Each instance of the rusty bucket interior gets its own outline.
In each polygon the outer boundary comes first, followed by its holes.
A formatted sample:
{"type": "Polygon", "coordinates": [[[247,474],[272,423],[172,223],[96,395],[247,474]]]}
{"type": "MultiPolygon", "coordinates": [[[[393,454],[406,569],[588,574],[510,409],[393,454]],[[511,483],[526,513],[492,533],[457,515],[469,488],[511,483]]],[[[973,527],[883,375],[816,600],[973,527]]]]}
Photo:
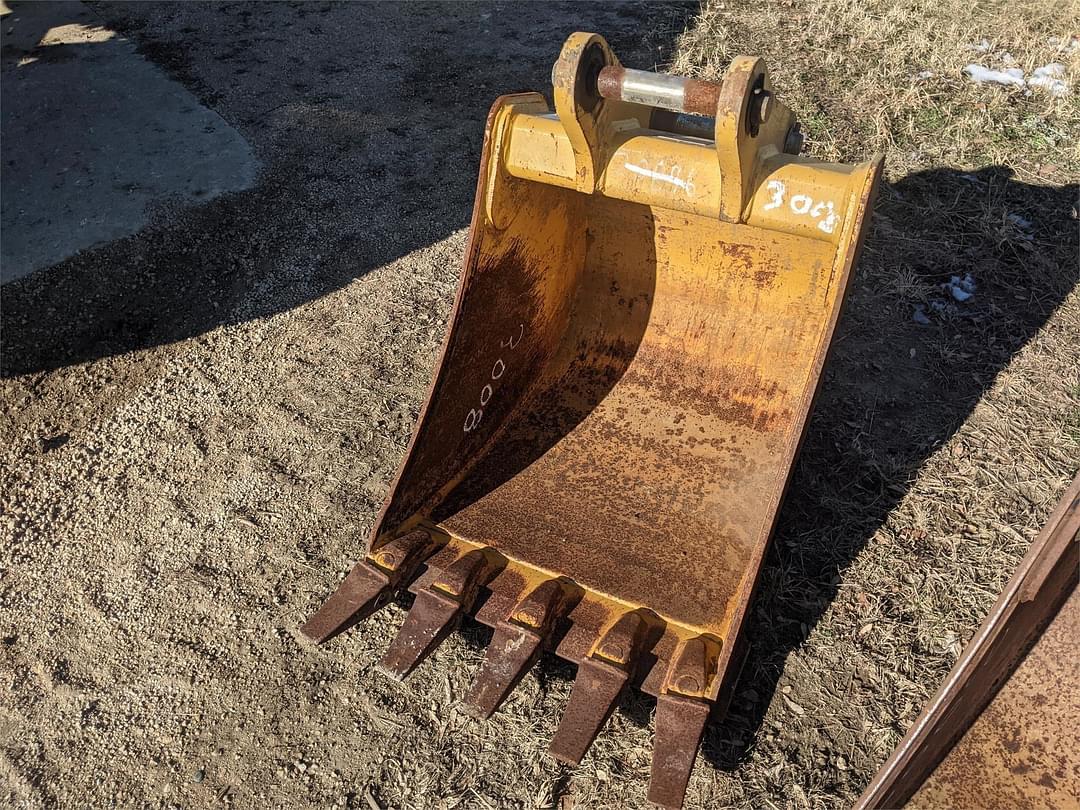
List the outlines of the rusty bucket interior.
{"type": "Polygon", "coordinates": [[[489,114],[468,249],[443,353],[408,452],[360,563],[303,630],[322,642],[373,612],[401,588],[417,597],[381,668],[404,678],[467,613],[496,629],[467,705],[477,717],[489,717],[545,648],[580,666],[569,704],[552,745],[554,756],[578,762],[629,685],[658,697],[651,801],[680,807],[706,720],[724,702],[740,666],[740,630],[808,414],[865,225],[881,159],[854,166],[821,163],[798,155],[801,139],[792,112],[775,98],[763,61],[739,56],[720,85],[624,69],[596,34],[573,34],[553,70],[554,112],[537,92],[500,97],[489,114]]]}

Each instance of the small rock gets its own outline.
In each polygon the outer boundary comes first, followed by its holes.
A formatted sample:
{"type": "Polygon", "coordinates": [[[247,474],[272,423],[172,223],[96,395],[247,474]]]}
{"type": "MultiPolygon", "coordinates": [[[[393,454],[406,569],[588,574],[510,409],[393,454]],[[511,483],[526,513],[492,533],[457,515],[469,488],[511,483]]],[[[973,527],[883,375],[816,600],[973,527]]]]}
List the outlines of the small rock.
{"type": "Polygon", "coordinates": [[[193,781],[197,784],[202,783],[205,779],[205,770],[199,769],[194,772],[193,781]]]}

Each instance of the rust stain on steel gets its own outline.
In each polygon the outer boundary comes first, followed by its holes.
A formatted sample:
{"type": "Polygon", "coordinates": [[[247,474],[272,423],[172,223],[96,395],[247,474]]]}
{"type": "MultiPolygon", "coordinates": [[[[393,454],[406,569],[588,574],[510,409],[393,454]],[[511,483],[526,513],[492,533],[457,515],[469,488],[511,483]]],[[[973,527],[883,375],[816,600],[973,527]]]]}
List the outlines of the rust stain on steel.
{"type": "Polygon", "coordinates": [[[483,587],[506,563],[505,559],[490,549],[472,549],[444,569],[437,571],[431,585],[419,591],[403,625],[388,649],[380,665],[381,671],[400,681],[426,658],[457,625],[463,616],[471,610],[483,587]]]}
{"type": "Polygon", "coordinates": [[[507,420],[498,449],[464,479],[431,516],[452,534],[495,546],[514,559],[526,561],[546,570],[567,573],[583,585],[632,603],[652,606],[666,616],[722,635],[735,604],[778,477],[787,477],[786,448],[802,389],[789,390],[789,382],[821,336],[819,332],[788,327],[822,306],[826,288],[811,288],[805,298],[788,298],[777,289],[779,312],[756,311],[748,305],[759,293],[750,281],[735,289],[723,279],[742,275],[751,257],[763,254],[748,247],[734,251],[729,265],[722,251],[708,276],[673,259],[702,242],[720,245],[732,228],[720,222],[685,224],[687,218],[619,201],[593,200],[591,235],[566,330],[548,368],[539,368],[538,394],[507,420]],[[660,221],[667,226],[666,255],[653,235],[660,221]],[[752,359],[766,355],[771,357],[768,367],[752,359]]]}
{"type": "Polygon", "coordinates": [[[622,94],[622,88],[625,75],[625,68],[618,66],[606,66],[599,72],[597,80],[597,90],[600,96],[609,99],[620,99],[622,94]]]}
{"type": "Polygon", "coordinates": [[[689,113],[706,116],[715,116],[721,93],[722,85],[718,83],[689,79],[684,86],[684,111],[689,113]]]}
{"type": "Polygon", "coordinates": [[[1028,808],[1080,806],[1080,663],[1076,647],[1080,634],[1080,590],[1077,585],[1080,555],[1080,475],[1074,481],[983,623],[938,691],[857,803],[856,808],[926,807],[971,808],[995,807],[1028,808]]]}
{"type": "Polygon", "coordinates": [[[1080,679],[1078,675],[1077,644],[1080,639],[1080,593],[1075,590],[1038,642],[1001,690],[907,804],[909,808],[1009,807],[1019,809],[1080,807],[1080,679]]]}
{"type": "Polygon", "coordinates": [[[665,680],[664,691],[658,698],[655,718],[654,751],[649,791],[649,801],[664,808],[677,808],[681,805],[707,721],[713,710],[711,682],[715,676],[720,643],[704,635],[684,641],[673,659],[665,680]]]}
{"type": "MultiPolygon", "coordinates": [[[[692,79],[683,79],[683,103],[680,111],[703,116],[715,116],[721,92],[722,84],[692,79]]],[[[602,98],[618,100],[622,97],[624,81],[626,77],[626,69],[620,66],[610,65],[600,70],[597,79],[597,91],[602,98]]]]}
{"type": "Polygon", "coordinates": [[[588,656],[579,661],[578,675],[572,690],[570,699],[549,749],[551,754],[562,762],[578,764],[610,716],[627,686],[631,683],[635,669],[640,665],[642,651],[650,646],[650,638],[659,630],[659,623],[645,611],[630,611],[622,614],[601,636],[588,656]]]}

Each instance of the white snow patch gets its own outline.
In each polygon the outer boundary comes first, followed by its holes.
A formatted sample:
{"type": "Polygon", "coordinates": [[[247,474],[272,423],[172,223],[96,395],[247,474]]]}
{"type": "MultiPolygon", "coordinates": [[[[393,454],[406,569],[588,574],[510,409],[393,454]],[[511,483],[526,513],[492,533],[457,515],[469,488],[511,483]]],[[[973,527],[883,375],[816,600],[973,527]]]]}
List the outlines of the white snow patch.
{"type": "Polygon", "coordinates": [[[1067,94],[1070,88],[1064,80],[1065,72],[1065,65],[1054,62],[1035,69],[1031,78],[1027,80],[1028,86],[1045,88],[1051,95],[1057,97],[1067,94]]]}
{"type": "Polygon", "coordinates": [[[1012,68],[1006,71],[997,71],[975,63],[965,66],[964,71],[977,83],[990,83],[1008,86],[1025,86],[1022,69],[1012,68]],[[1015,75],[1018,71],[1019,75],[1015,75]]]}
{"type": "Polygon", "coordinates": [[[1066,69],[1064,64],[1053,62],[1035,69],[1033,75],[1038,76],[1045,76],[1053,78],[1062,78],[1065,74],[1066,69]]]}
{"type": "Polygon", "coordinates": [[[1065,65],[1055,62],[1035,69],[1030,78],[1026,78],[1023,70],[1018,67],[1010,67],[1002,71],[992,69],[985,66],[973,63],[966,66],[963,71],[976,83],[989,83],[1007,86],[1043,88],[1053,96],[1058,97],[1066,94],[1071,91],[1065,79],[1065,65]]]}
{"type": "Polygon", "coordinates": [[[976,283],[973,277],[968,273],[962,277],[956,276],[952,276],[949,282],[942,285],[942,289],[950,294],[954,300],[961,303],[966,301],[974,295],[976,288],[976,283]]]}

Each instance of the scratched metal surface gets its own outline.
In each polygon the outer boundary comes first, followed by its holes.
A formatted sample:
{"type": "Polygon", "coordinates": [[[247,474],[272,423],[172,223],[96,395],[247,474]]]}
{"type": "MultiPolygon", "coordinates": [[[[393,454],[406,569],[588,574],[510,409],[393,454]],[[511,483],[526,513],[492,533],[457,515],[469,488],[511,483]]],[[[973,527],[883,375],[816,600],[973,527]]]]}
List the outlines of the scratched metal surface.
{"type": "MultiPolygon", "coordinates": [[[[658,691],[669,655],[682,640],[704,633],[724,643],[718,674],[725,672],[738,648],[738,633],[807,415],[865,222],[878,168],[868,165],[854,184],[847,173],[827,175],[843,189],[846,218],[836,240],[721,221],[717,217],[592,194],[510,174],[500,159],[498,102],[490,119],[462,283],[437,374],[401,472],[371,537],[371,551],[420,523],[452,541],[429,560],[430,569],[410,589],[421,589],[469,548],[490,547],[503,554],[507,564],[484,587],[472,614],[493,625],[542,579],[563,575],[588,591],[569,617],[570,629],[552,640],[558,653],[578,663],[612,621],[628,609],[649,609],[668,627],[642,663],[642,688],[658,691]]],[[[539,96],[526,94],[502,100],[546,110],[539,96]]],[[[719,678],[707,691],[714,700],[720,689],[719,678]]]]}
{"type": "Polygon", "coordinates": [[[1077,643],[1080,638],[1080,591],[1075,589],[1041,638],[976,721],[908,803],[908,808],[1017,808],[1080,808],[1080,671],[1078,667],[1077,643]]]}
{"type": "Polygon", "coordinates": [[[570,576],[583,585],[632,604],[644,604],[679,622],[722,634],[740,588],[753,549],[772,519],[769,504],[787,473],[784,457],[827,315],[833,245],[775,235],[773,248],[741,238],[744,228],[596,197],[590,203],[586,254],[567,327],[546,368],[533,369],[539,380],[534,398],[505,425],[497,448],[451,494],[434,516],[454,535],[495,546],[510,557],[570,576]]]}

